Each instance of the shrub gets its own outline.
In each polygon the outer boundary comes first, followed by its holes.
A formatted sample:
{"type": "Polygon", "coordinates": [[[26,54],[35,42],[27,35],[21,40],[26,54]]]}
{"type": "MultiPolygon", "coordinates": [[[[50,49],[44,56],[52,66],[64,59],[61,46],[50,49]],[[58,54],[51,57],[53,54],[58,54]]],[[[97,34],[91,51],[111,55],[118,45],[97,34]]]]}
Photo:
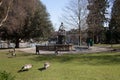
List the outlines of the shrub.
{"type": "Polygon", "coordinates": [[[0,80],[15,80],[15,77],[13,76],[9,73],[5,71],[0,71],[0,80]]]}

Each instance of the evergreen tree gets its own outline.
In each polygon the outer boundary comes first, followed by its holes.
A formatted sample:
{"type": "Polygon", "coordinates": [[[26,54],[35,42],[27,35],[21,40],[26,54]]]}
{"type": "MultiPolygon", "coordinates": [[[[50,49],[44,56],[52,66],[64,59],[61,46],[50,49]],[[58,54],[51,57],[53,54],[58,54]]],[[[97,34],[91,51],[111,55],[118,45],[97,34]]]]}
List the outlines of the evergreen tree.
{"type": "Polygon", "coordinates": [[[105,14],[108,14],[106,13],[106,9],[108,6],[108,0],[88,0],[89,5],[88,6],[89,13],[87,18],[88,30],[89,37],[93,38],[94,42],[96,43],[100,42],[101,39],[100,38],[102,37],[100,36],[102,31],[104,28],[104,23],[107,19],[106,20],[105,14]]]}
{"type": "MultiPolygon", "coordinates": [[[[28,39],[29,40],[30,38],[43,37],[51,33],[51,30],[53,30],[51,22],[49,18],[49,14],[47,13],[46,8],[41,2],[40,0],[13,0],[10,11],[9,11],[7,20],[6,21],[2,27],[1,26],[0,31],[2,39],[13,40],[15,43],[17,48],[18,46],[19,48],[19,40],[24,40],[28,39]]],[[[9,0],[5,0],[7,1],[9,0]]]]}
{"type": "Polygon", "coordinates": [[[120,43],[120,10],[119,3],[120,5],[120,0],[115,0],[112,8],[111,18],[110,22],[109,29],[111,33],[111,38],[110,39],[111,43],[120,43]]]}

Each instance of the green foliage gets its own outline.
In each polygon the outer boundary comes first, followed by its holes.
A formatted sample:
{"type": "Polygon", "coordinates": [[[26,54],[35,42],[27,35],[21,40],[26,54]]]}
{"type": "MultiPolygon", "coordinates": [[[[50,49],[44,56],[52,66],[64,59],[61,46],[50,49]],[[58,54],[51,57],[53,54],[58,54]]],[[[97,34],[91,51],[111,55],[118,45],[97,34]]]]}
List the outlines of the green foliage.
{"type": "Polygon", "coordinates": [[[49,15],[46,11],[46,7],[45,6],[41,4],[42,5],[38,5],[41,7],[36,9],[38,10],[36,10],[33,18],[31,18],[31,25],[30,25],[32,32],[31,30],[31,34],[30,32],[32,38],[39,37],[45,37],[43,36],[47,37],[50,36],[51,32],[52,30],[53,32],[52,24],[49,19],[49,15]]]}
{"type": "Polygon", "coordinates": [[[15,80],[15,77],[11,75],[12,74],[5,72],[7,71],[0,71],[0,80],[15,80]]]}
{"type": "MultiPolygon", "coordinates": [[[[3,26],[0,29],[0,31],[2,39],[12,40],[15,41],[16,45],[19,43],[19,39],[26,40],[26,39],[29,40],[31,38],[47,37],[50,36],[50,35],[53,30],[52,24],[49,18],[49,15],[46,9],[45,4],[44,6],[40,0],[13,0],[13,2],[11,6],[9,14],[7,19],[3,26]]],[[[0,13],[2,10],[3,9],[0,9],[0,13]]],[[[4,0],[7,2],[8,2],[8,0],[4,0]]],[[[5,3],[4,4],[5,6],[5,3]]]]}

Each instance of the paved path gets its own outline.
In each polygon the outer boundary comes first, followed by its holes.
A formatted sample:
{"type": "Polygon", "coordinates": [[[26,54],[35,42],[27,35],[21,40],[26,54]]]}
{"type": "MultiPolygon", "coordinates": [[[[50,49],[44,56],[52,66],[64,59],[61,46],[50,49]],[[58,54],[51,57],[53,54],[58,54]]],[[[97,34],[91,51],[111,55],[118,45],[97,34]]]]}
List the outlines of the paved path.
{"type": "MultiPolygon", "coordinates": [[[[82,50],[78,49],[80,50],[68,51],[60,51],[57,53],[61,54],[72,53],[76,54],[74,53],[88,53],[101,52],[110,51],[111,49],[110,48],[96,47],[91,47],[88,49],[80,49],[82,50]]],[[[23,48],[17,49],[15,50],[22,51],[28,53],[36,53],[36,48],[34,47],[32,48],[23,48]]],[[[40,52],[39,50],[40,54],[55,54],[55,51],[44,51],[40,50],[40,52]]]]}

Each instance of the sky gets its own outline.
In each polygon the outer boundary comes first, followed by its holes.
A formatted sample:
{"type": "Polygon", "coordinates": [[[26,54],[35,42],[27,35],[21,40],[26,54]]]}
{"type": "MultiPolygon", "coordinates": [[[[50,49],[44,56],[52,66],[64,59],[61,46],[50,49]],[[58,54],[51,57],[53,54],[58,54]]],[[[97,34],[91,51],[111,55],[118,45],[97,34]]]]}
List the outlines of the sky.
{"type": "MultiPolygon", "coordinates": [[[[54,27],[57,32],[62,21],[60,18],[64,12],[63,9],[65,9],[66,5],[68,5],[68,4],[70,0],[41,0],[42,3],[46,6],[47,10],[47,11],[50,15],[50,20],[51,20],[53,24],[53,28],[54,27]]],[[[109,7],[108,11],[111,12],[110,8],[109,7]]],[[[106,16],[110,16],[110,12],[109,15],[106,16]]],[[[66,29],[68,29],[67,26],[66,29]]],[[[112,1],[114,0],[109,0],[112,1]]],[[[110,5],[111,5],[111,4],[110,3],[110,5]]],[[[63,21],[63,23],[64,23],[64,22],[63,21]]]]}
{"type": "Polygon", "coordinates": [[[68,0],[41,0],[42,3],[46,6],[47,10],[50,15],[50,18],[52,22],[55,29],[55,30],[59,30],[58,29],[61,23],[60,17],[62,16],[63,10],[67,4],[68,2],[68,0]]]}

